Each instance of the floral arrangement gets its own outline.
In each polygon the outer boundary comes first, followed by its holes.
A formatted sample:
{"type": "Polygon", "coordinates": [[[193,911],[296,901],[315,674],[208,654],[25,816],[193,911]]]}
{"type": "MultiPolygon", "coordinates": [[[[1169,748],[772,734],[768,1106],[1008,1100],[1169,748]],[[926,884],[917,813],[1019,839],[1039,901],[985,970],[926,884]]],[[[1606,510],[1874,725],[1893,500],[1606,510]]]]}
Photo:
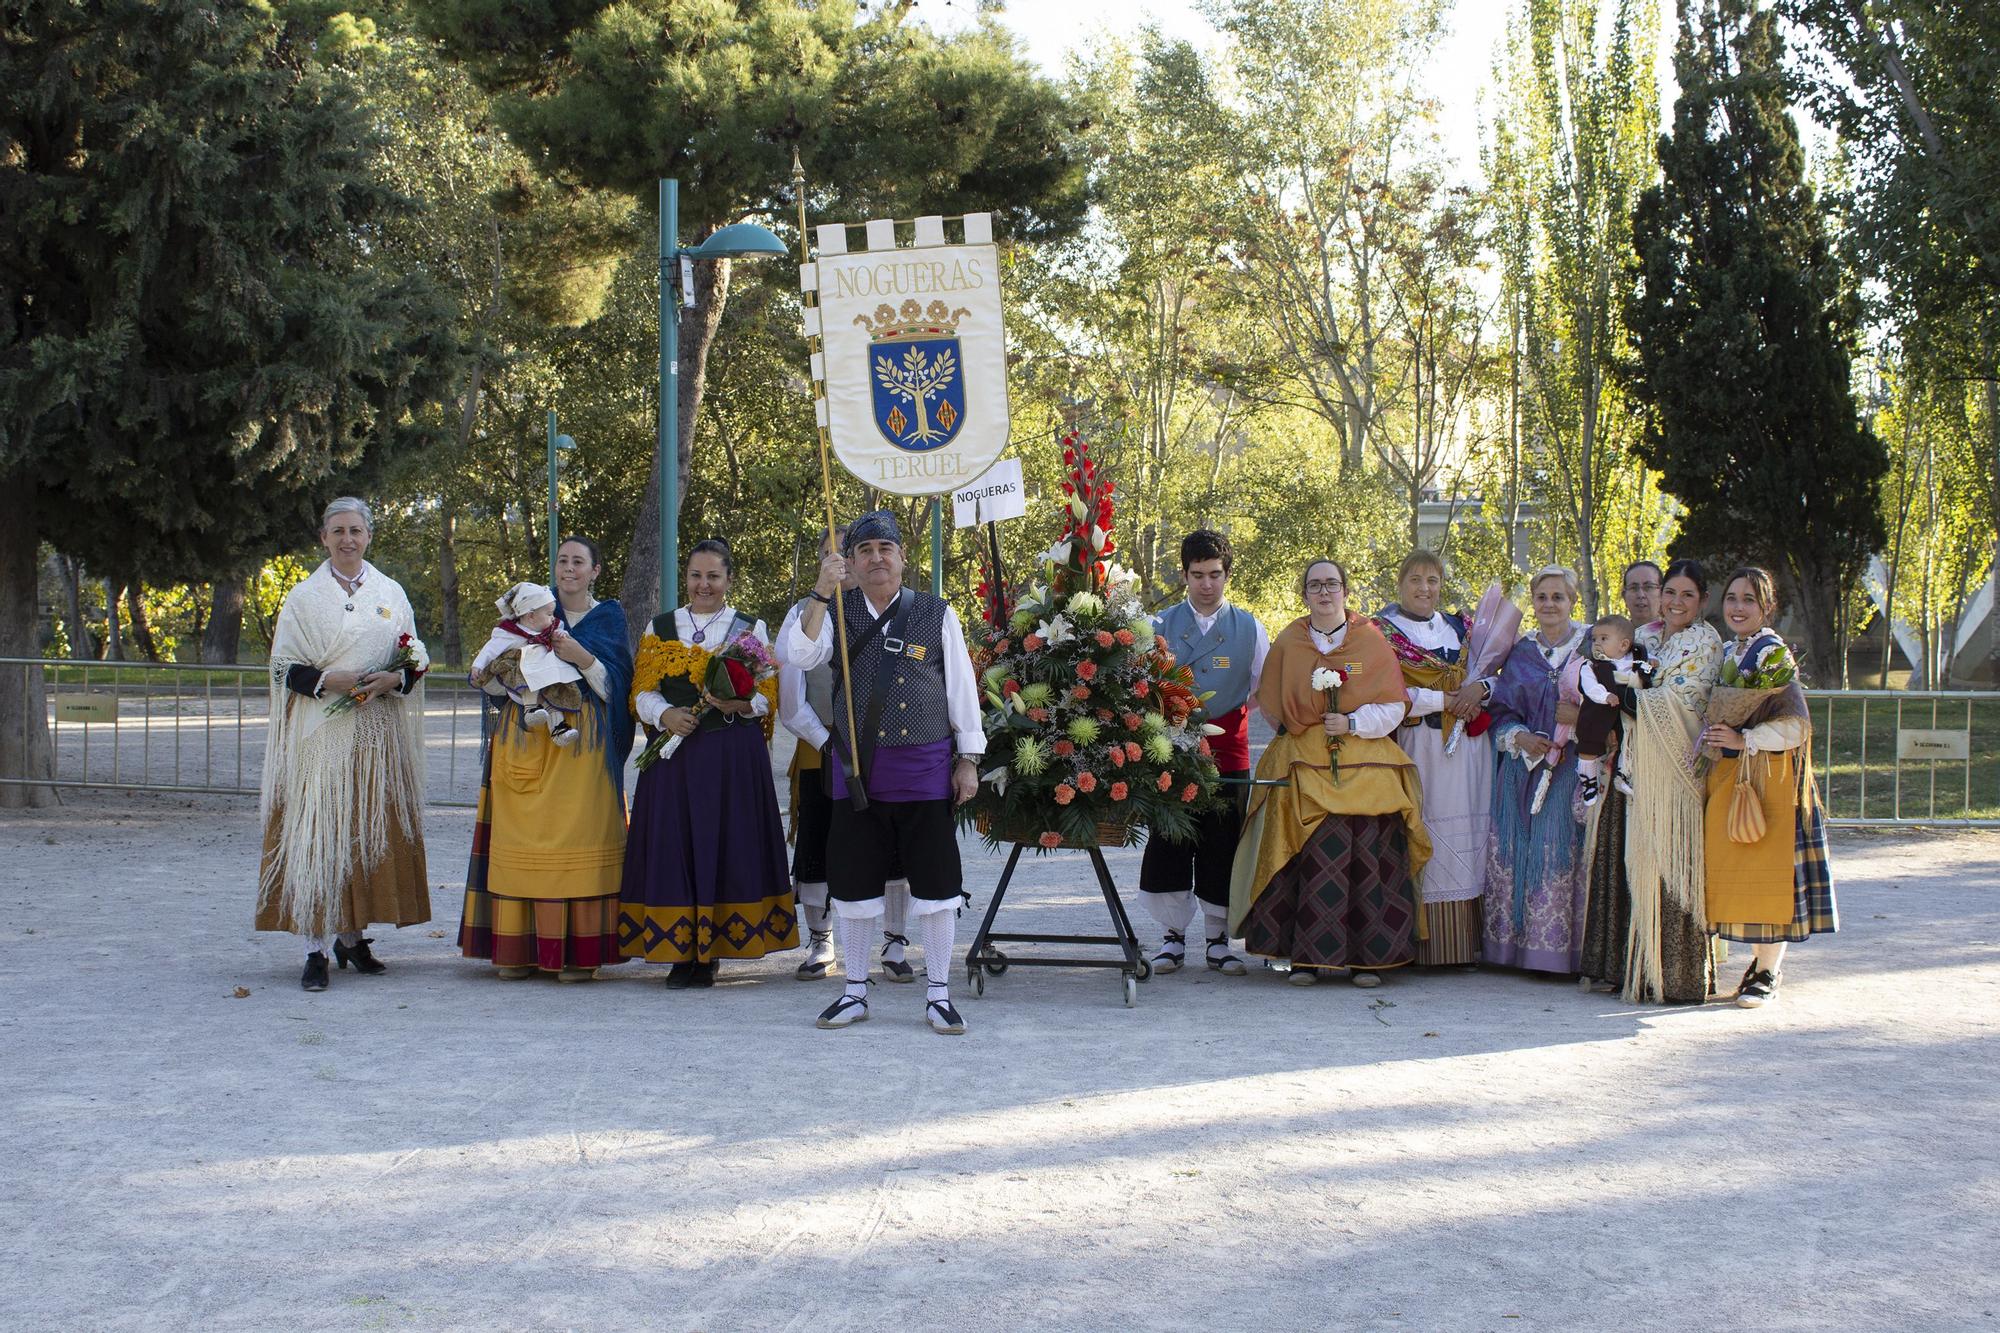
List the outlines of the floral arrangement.
{"type": "Polygon", "coordinates": [[[1719,684],[1730,688],[1753,689],[1777,689],[1793,683],[1797,677],[1797,662],[1783,641],[1773,639],[1756,654],[1748,672],[1744,671],[1735,653],[1726,654],[1720,670],[1719,684]]]}
{"type": "MultiPolygon", "coordinates": [[[[721,699],[748,698],[754,692],[765,694],[769,707],[760,721],[767,744],[772,737],[776,711],[776,664],[768,649],[748,631],[727,642],[717,654],[677,640],[663,641],[649,635],[643,639],[635,666],[631,699],[635,706],[639,695],[651,691],[661,692],[672,704],[678,696],[700,718],[710,710],[699,697],[703,689],[721,699]]],[[[670,757],[679,747],[680,738],[662,731],[651,739],[635,763],[642,771],[660,758],[670,757]]]]}
{"type": "MultiPolygon", "coordinates": [[[[418,680],[427,673],[429,666],[427,655],[409,632],[400,633],[388,662],[376,668],[376,672],[412,672],[418,680]]],[[[334,716],[347,711],[366,701],[369,696],[357,684],[356,688],[340,695],[327,703],[324,711],[327,716],[334,716]]]]}
{"type": "MultiPolygon", "coordinates": [[[[1311,688],[1324,692],[1326,699],[1325,711],[1329,713],[1339,713],[1339,690],[1346,682],[1346,674],[1338,669],[1321,667],[1314,670],[1311,674],[1309,682],[1311,688]]],[[[1341,737],[1328,736],[1330,778],[1336,785],[1339,780],[1339,757],[1341,746],[1341,737]]]]}
{"type": "Polygon", "coordinates": [[[1087,447],[1072,434],[1062,440],[1068,479],[1062,486],[1060,539],[1039,559],[1040,576],[1015,600],[988,569],[981,583],[982,621],[972,656],[981,676],[987,744],[977,796],[960,809],[960,819],[979,822],[990,844],[1031,837],[1039,849],[1096,844],[1100,829],[1118,829],[1128,844],[1142,827],[1172,838],[1191,834],[1194,814],[1212,803],[1220,781],[1207,738],[1220,730],[1209,725],[1190,671],[1178,665],[1140,606],[1136,574],[1110,561],[1114,553],[1115,484],[1100,475],[1087,447]]]}

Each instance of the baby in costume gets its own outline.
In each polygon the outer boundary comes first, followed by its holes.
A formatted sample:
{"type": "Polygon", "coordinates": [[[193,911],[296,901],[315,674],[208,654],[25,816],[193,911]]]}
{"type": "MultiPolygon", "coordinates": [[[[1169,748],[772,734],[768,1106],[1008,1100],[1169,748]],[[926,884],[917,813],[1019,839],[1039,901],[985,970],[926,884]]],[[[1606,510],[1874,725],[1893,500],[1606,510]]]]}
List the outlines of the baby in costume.
{"type": "Polygon", "coordinates": [[[1613,615],[1599,618],[1591,628],[1591,657],[1583,665],[1578,682],[1582,697],[1576,726],[1580,800],[1588,807],[1602,800],[1601,774],[1609,737],[1616,735],[1620,740],[1616,785],[1621,794],[1631,795],[1627,750],[1623,743],[1623,716],[1637,711],[1636,690],[1650,683],[1655,664],[1646,659],[1644,649],[1635,643],[1633,626],[1628,618],[1613,615]]]}
{"type": "Polygon", "coordinates": [[[557,622],[554,595],[546,585],[521,583],[508,590],[495,604],[502,617],[485,645],[473,660],[470,681],[495,698],[512,698],[522,709],[526,726],[547,729],[556,746],[574,745],[580,734],[569,719],[583,708],[579,670],[552,651],[557,622]]]}

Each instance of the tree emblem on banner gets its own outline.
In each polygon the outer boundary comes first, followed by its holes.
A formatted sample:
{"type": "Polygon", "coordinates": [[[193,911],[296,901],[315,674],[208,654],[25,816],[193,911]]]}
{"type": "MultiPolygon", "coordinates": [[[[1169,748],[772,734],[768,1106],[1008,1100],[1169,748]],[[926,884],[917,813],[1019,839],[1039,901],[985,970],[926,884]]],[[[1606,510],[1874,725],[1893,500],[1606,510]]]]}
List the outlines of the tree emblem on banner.
{"type": "Polygon", "coordinates": [[[868,355],[874,423],[888,442],[906,452],[928,452],[951,442],[966,420],[966,398],[959,347],[958,323],[972,312],[963,307],[954,309],[935,299],[926,306],[911,298],[898,308],[881,304],[872,316],[859,314],[853,322],[869,331],[868,355]]]}

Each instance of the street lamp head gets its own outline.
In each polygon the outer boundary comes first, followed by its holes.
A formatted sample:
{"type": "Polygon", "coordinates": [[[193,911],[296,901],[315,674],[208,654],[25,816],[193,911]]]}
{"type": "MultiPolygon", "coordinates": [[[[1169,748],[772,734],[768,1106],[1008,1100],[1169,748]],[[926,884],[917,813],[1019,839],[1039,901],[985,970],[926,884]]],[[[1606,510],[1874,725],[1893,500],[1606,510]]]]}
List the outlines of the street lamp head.
{"type": "Polygon", "coordinates": [[[786,257],[790,252],[788,246],[768,229],[754,223],[735,223],[720,228],[699,245],[687,249],[682,252],[698,259],[711,259],[761,257],[786,257]]]}

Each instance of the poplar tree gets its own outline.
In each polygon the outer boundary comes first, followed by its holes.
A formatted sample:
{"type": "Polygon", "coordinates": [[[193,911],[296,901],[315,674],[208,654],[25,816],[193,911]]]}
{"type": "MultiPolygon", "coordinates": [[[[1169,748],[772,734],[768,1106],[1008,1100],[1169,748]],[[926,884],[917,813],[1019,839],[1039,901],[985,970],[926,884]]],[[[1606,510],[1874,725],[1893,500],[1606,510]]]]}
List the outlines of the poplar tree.
{"type": "Polygon", "coordinates": [[[1887,450],[1858,416],[1851,392],[1851,358],[1859,312],[1829,245],[1827,224],[1810,185],[1782,74],[1783,44],[1774,17],[1739,0],[1684,3],[1675,63],[1680,90],[1671,132],[1658,142],[1663,181],[1643,196],[1633,220],[1641,281],[1628,313],[1636,349],[1633,390],[1648,412],[1639,452],[1686,508],[1678,550],[1703,557],[1750,558],[1771,568],[1800,622],[1807,668],[1825,682],[1839,679],[1847,599],[1869,556],[1885,540],[1879,504],[1887,450]]]}

